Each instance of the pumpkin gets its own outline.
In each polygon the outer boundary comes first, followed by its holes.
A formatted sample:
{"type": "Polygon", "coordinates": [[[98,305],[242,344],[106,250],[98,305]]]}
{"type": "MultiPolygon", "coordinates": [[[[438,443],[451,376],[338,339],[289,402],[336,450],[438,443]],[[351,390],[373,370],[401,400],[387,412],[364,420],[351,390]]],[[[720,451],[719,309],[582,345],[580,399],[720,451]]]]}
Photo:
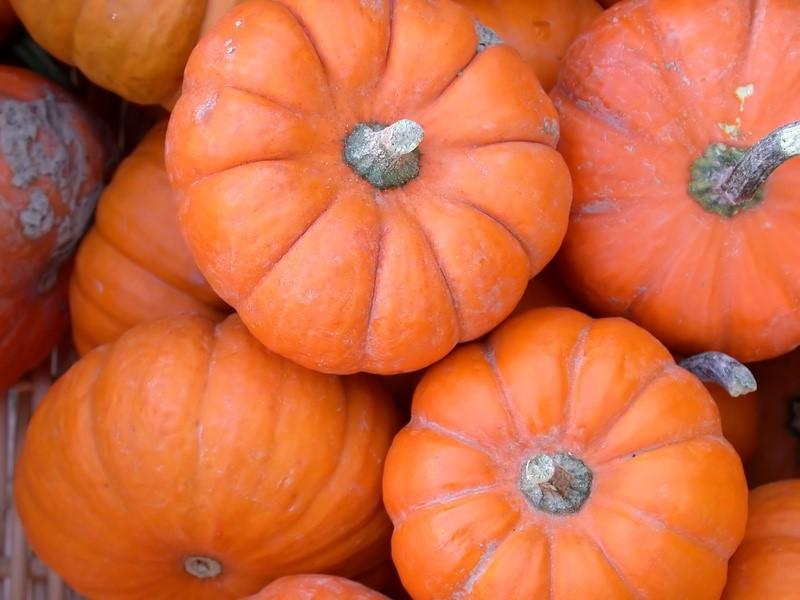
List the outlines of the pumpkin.
{"type": "Polygon", "coordinates": [[[414,394],[411,422],[395,437],[385,464],[384,501],[394,524],[392,554],[403,584],[415,600],[439,598],[584,598],[718,598],[725,583],[727,562],[743,536],[747,509],[747,489],[740,459],[722,435],[718,413],[710,395],[696,377],[676,365],[668,351],[646,331],[623,319],[594,319],[568,308],[536,309],[508,321],[482,342],[463,346],[428,371],[414,394]]]}
{"type": "Polygon", "coordinates": [[[270,584],[260,592],[245,600],[382,600],[388,600],[385,596],[355,582],[340,577],[321,575],[296,575],[281,578],[270,584]]]}
{"type": "Polygon", "coordinates": [[[731,561],[723,600],[750,600],[755,598],[784,599],[796,598],[800,589],[800,478],[767,484],[752,491],[750,497],[748,522],[744,540],[731,561]]]}
{"type": "Polygon", "coordinates": [[[180,88],[182,71],[191,50],[205,30],[238,0],[160,0],[154,3],[137,0],[96,1],[82,0],[9,0],[33,39],[49,52],[65,63],[76,66],[93,82],[133,102],[144,104],[163,104],[169,106],[174,102],[180,88]]]}
{"type": "Polygon", "coordinates": [[[95,223],[80,245],[70,285],[70,305],[73,338],[80,355],[97,346],[114,340],[126,330],[141,322],[183,313],[196,313],[218,321],[224,317],[224,304],[214,293],[198,271],[180,233],[177,216],[177,199],[169,185],[163,162],[166,122],[154,128],[118,169],[98,204],[95,223]]]}
{"type": "Polygon", "coordinates": [[[800,148],[800,70],[800,28],[789,26],[800,21],[800,3],[774,0],[753,3],[731,0],[677,3],[671,0],[628,1],[603,14],[573,45],[563,63],[553,97],[562,119],[561,151],[570,167],[575,188],[570,224],[561,257],[566,279],[590,308],[600,314],[625,316],[642,325],[674,350],[686,354],[717,349],[745,362],[780,356],[800,344],[800,254],[794,241],[800,222],[796,192],[800,179],[800,161],[788,161],[800,148]]]}
{"type": "Polygon", "coordinates": [[[360,376],[343,379],[306,370],[262,348],[235,315],[219,324],[193,314],[138,325],[113,342],[87,354],[56,382],[34,414],[16,467],[14,491],[18,511],[33,551],[83,596],[100,599],[182,598],[225,600],[253,594],[279,576],[307,572],[333,573],[355,578],[385,564],[391,527],[381,502],[381,476],[385,454],[399,423],[388,397],[373,381],[360,376]]]}
{"type": "Polygon", "coordinates": [[[800,370],[800,351],[796,351],[783,357],[757,364],[753,368],[759,383],[760,413],[760,426],[757,446],[754,454],[746,463],[747,476],[752,487],[779,480],[791,478],[800,478],[800,380],[797,375],[800,370]]]}
{"type": "Polygon", "coordinates": [[[569,45],[603,10],[595,0],[457,0],[472,11],[483,26],[489,28],[492,33],[517,50],[536,73],[543,87],[548,91],[555,83],[559,65],[569,45]]]}
{"type": "Polygon", "coordinates": [[[101,135],[92,120],[67,94],[54,84],[29,71],[3,66],[0,70],[0,357],[0,390],[4,390],[44,358],[66,331],[68,320],[66,301],[69,259],[92,214],[96,200],[101,191],[103,174],[109,157],[101,135]]]}
{"type": "Polygon", "coordinates": [[[568,172],[554,146],[558,135],[556,113],[533,73],[515,51],[504,45],[481,47],[473,16],[450,0],[347,1],[321,5],[311,0],[248,0],[230,11],[195,48],[187,65],[183,93],[171,117],[167,143],[167,166],[174,185],[181,191],[181,226],[201,271],[221,297],[235,308],[249,329],[266,347],[304,366],[331,373],[371,372],[389,374],[418,370],[445,356],[458,342],[478,338],[507,317],[521,297],[527,283],[552,258],[565,232],[571,189],[568,172]]]}
{"type": "Polygon", "coordinates": [[[758,392],[754,392],[736,397],[729,395],[725,389],[714,383],[705,383],[708,389],[716,403],[719,410],[723,434],[736,450],[741,458],[745,462],[754,455],[758,443],[760,415],[760,396],[758,392]]]}

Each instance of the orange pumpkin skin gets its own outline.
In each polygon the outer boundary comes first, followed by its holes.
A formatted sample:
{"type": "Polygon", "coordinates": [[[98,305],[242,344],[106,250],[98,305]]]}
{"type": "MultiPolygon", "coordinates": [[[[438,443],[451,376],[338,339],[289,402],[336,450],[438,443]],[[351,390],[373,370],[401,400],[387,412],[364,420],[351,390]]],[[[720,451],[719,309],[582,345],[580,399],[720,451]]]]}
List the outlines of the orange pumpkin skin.
{"type": "Polygon", "coordinates": [[[143,104],[173,104],[180,88],[182,72],[190,52],[202,34],[238,0],[160,0],[155,3],[138,0],[59,0],[10,0],[20,19],[33,38],[49,52],[62,61],[78,67],[89,79],[131,101],[143,104]]]}
{"type": "Polygon", "coordinates": [[[549,90],[555,84],[560,63],[570,44],[603,10],[595,0],[458,0],[458,2],[472,10],[482,24],[492,29],[506,43],[515,48],[536,73],[544,89],[549,90]]]}
{"type": "Polygon", "coordinates": [[[113,343],[91,351],[57,382],[34,415],[16,469],[14,499],[34,552],[81,594],[98,599],[184,598],[224,600],[253,594],[277,577],[300,572],[328,572],[356,578],[385,563],[391,526],[381,503],[381,475],[384,458],[398,421],[384,392],[362,376],[342,379],[311,372],[263,349],[234,315],[220,324],[195,316],[183,316],[136,326],[113,343]],[[203,579],[191,572],[218,574],[203,579]]]}
{"type": "Polygon", "coordinates": [[[98,204],[95,223],[80,245],[70,285],[70,305],[73,338],[78,352],[84,354],[98,345],[113,341],[129,328],[139,323],[184,313],[195,313],[217,321],[225,317],[225,307],[198,271],[180,232],[177,216],[177,199],[169,184],[164,167],[163,151],[166,127],[164,123],[155,127],[118,169],[98,204]]]}
{"type": "Polygon", "coordinates": [[[388,600],[385,596],[355,582],[340,577],[320,575],[297,575],[280,578],[255,595],[245,600],[384,600],[388,600]]]}
{"type": "Polygon", "coordinates": [[[68,95],[51,82],[31,72],[4,66],[0,68],[0,357],[0,390],[4,390],[44,358],[66,331],[68,316],[66,305],[68,273],[67,262],[90,219],[97,198],[102,188],[102,178],[108,157],[101,136],[90,119],[68,95]]]}
{"type": "Polygon", "coordinates": [[[720,385],[713,383],[704,383],[715,401],[719,410],[723,434],[735,449],[743,461],[747,461],[755,453],[759,436],[760,408],[760,394],[756,392],[737,397],[731,397],[720,385]]]}
{"type": "Polygon", "coordinates": [[[800,587],[800,478],[771,483],[757,488],[750,493],[748,522],[744,540],[730,562],[727,585],[722,600],[750,600],[755,598],[786,599],[797,598],[800,587]]]}
{"type": "Polygon", "coordinates": [[[570,226],[563,248],[563,265],[580,298],[600,314],[625,316],[644,326],[672,349],[685,355],[716,349],[748,362],[779,356],[800,344],[800,256],[793,241],[800,219],[796,209],[800,161],[788,161],[766,180],[762,201],[730,217],[707,210],[688,189],[691,183],[702,183],[690,172],[717,142],[731,149],[749,147],[774,129],[800,116],[800,30],[786,25],[800,21],[800,3],[789,0],[767,0],[753,4],[736,0],[685,1],[648,0],[623,3],[602,15],[572,47],[564,61],[553,97],[562,119],[561,150],[571,169],[575,190],[570,226]],[[725,15],[725,27],[720,27],[718,16],[725,15]]]}
{"type": "Polygon", "coordinates": [[[644,330],[623,319],[594,320],[569,308],[532,310],[505,323],[483,343],[464,346],[430,369],[415,392],[411,422],[396,436],[387,458],[384,476],[384,501],[395,526],[391,552],[404,585],[415,599],[449,598],[720,598],[728,561],[741,539],[745,527],[747,491],[740,460],[722,434],[717,410],[708,392],[694,376],[675,365],[669,352],[644,330]],[[547,512],[531,492],[523,493],[532,480],[529,460],[569,453],[593,473],[583,502],[561,512],[547,512]]]}
{"type": "Polygon", "coordinates": [[[783,479],[800,478],[800,382],[797,375],[800,370],[800,351],[796,351],[777,359],[753,365],[753,371],[758,381],[760,404],[760,430],[757,447],[754,454],[746,463],[747,476],[751,486],[758,486],[783,479]]]}
{"type": "Polygon", "coordinates": [[[502,321],[518,302],[529,279],[551,259],[563,237],[572,186],[560,155],[553,148],[557,135],[556,114],[534,75],[513,49],[500,45],[476,54],[478,39],[471,13],[449,0],[349,1],[321,5],[313,0],[249,0],[230,11],[194,50],[186,69],[183,93],[171,117],[167,145],[167,170],[182,196],[181,223],[191,249],[208,282],[238,313],[255,336],[270,349],[312,369],[338,373],[362,371],[389,374],[418,370],[443,357],[458,342],[479,337],[502,321]],[[393,187],[378,187],[357,173],[343,157],[360,128],[396,124],[407,118],[425,134],[417,148],[418,174],[393,187]],[[350,34],[343,36],[338,23],[347,23],[350,34]]]}

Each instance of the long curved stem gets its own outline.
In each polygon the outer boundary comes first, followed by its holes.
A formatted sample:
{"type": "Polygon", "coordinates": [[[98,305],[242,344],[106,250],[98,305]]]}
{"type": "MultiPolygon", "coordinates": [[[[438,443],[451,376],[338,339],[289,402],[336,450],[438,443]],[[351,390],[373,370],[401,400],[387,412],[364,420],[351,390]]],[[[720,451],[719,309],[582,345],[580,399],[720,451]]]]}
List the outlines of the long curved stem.
{"type": "Polygon", "coordinates": [[[720,352],[706,352],[683,359],[678,365],[691,372],[702,381],[717,383],[727,391],[730,396],[737,397],[756,391],[757,385],[755,378],[750,370],[744,365],[728,355],[720,352]]]}

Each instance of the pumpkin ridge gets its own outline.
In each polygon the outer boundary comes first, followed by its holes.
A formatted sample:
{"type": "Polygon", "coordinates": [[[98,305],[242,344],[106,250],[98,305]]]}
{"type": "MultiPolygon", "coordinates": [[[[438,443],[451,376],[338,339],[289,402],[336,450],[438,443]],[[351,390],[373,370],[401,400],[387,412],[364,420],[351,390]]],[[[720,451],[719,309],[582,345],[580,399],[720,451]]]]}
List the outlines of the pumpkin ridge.
{"type": "Polygon", "coordinates": [[[378,245],[376,253],[371,296],[367,313],[366,325],[362,345],[362,354],[361,363],[365,362],[365,359],[371,357],[371,331],[374,320],[375,307],[379,284],[379,277],[382,270],[385,236],[384,212],[380,204],[378,207],[378,215],[380,222],[380,229],[378,239],[378,245]]]}
{"type": "Polygon", "coordinates": [[[407,207],[405,198],[400,197],[398,204],[399,207],[418,230],[421,234],[442,278],[442,282],[450,298],[452,307],[455,315],[456,333],[456,338],[462,342],[462,319],[457,301],[450,282],[444,268],[441,263],[438,252],[435,249],[430,236],[413,207],[407,207]]]}
{"type": "Polygon", "coordinates": [[[483,445],[479,442],[465,435],[453,431],[436,422],[430,420],[415,414],[409,424],[411,430],[418,429],[423,429],[460,443],[469,448],[485,455],[491,459],[495,464],[502,465],[503,461],[489,448],[483,445]]]}
{"type": "Polygon", "coordinates": [[[624,417],[628,412],[640,399],[646,391],[663,377],[678,371],[679,367],[674,362],[668,361],[664,361],[665,363],[658,369],[654,370],[650,377],[645,378],[640,385],[630,396],[626,402],[616,414],[605,425],[602,430],[595,434],[585,450],[586,457],[593,454],[599,444],[603,442],[615,427],[624,417]]]}
{"type": "Polygon", "coordinates": [[[489,543],[486,548],[483,554],[471,571],[467,573],[464,581],[459,585],[457,590],[452,595],[451,600],[468,600],[475,584],[486,571],[501,545],[508,539],[510,532],[505,534],[501,541],[489,543]]]}
{"type": "Polygon", "coordinates": [[[607,563],[616,574],[619,580],[634,600],[647,600],[629,580],[615,559],[610,554],[601,539],[599,535],[587,527],[585,533],[592,541],[600,551],[607,563]]]}
{"type": "Polygon", "coordinates": [[[639,521],[648,525],[654,529],[664,529],[684,539],[697,547],[712,553],[723,562],[727,562],[728,558],[726,552],[710,538],[707,542],[700,539],[686,531],[665,520],[660,519],[657,515],[651,513],[643,510],[630,503],[615,497],[604,494],[597,503],[611,507],[615,507],[623,509],[634,516],[639,521]]]}
{"type": "Polygon", "coordinates": [[[302,31],[310,46],[317,58],[321,67],[328,90],[332,98],[336,99],[336,94],[334,94],[330,75],[330,69],[323,59],[318,45],[311,34],[311,32],[306,24],[300,16],[290,5],[286,0],[278,0],[279,5],[283,7],[292,17],[302,31]]]}
{"type": "Polygon", "coordinates": [[[77,276],[77,269],[75,269],[71,278],[72,282],[74,282],[75,287],[82,297],[84,301],[92,305],[97,310],[115,323],[126,329],[135,325],[122,319],[117,315],[113,314],[105,307],[98,302],[92,297],[87,288],[87,284],[83,282],[81,277],[77,276]]]}
{"type": "Polygon", "coordinates": [[[444,494],[409,506],[396,516],[394,520],[394,527],[398,528],[408,519],[408,514],[435,507],[443,508],[452,503],[466,498],[470,498],[481,495],[487,492],[495,492],[501,485],[500,481],[491,484],[475,486],[474,487],[461,489],[457,491],[444,494]]]}
{"type": "MultiPolygon", "coordinates": [[[[436,106],[444,97],[450,89],[463,75],[469,68],[480,54],[477,50],[477,33],[476,35],[476,45],[475,50],[469,61],[459,70],[456,72],[451,80],[447,82],[445,86],[441,88],[437,95],[430,100],[427,104],[421,107],[416,107],[415,112],[423,115],[436,110],[436,106]]],[[[424,121],[424,118],[420,118],[420,121],[424,121]]]]}
{"type": "Polygon", "coordinates": [[[496,383],[500,392],[500,400],[510,425],[515,437],[513,441],[518,447],[521,446],[526,428],[520,423],[518,412],[513,410],[505,381],[503,379],[496,361],[496,351],[488,336],[480,345],[481,352],[493,375],[496,383]]]}
{"type": "MultiPolygon", "coordinates": [[[[660,450],[666,448],[686,444],[700,440],[712,441],[724,445],[731,445],[723,436],[709,433],[702,433],[702,429],[692,434],[684,437],[678,437],[673,439],[648,446],[641,447],[636,449],[632,457],[630,453],[626,453],[606,459],[592,468],[596,471],[601,471],[610,468],[639,456],[660,450]]],[[[716,424],[712,421],[703,425],[712,425],[716,424]]]]}
{"type": "Polygon", "coordinates": [[[571,408],[575,400],[575,383],[581,369],[586,340],[595,322],[594,320],[590,320],[579,332],[573,344],[566,362],[567,364],[567,389],[564,396],[564,400],[560,422],[558,426],[559,435],[568,429],[570,422],[571,408]]]}

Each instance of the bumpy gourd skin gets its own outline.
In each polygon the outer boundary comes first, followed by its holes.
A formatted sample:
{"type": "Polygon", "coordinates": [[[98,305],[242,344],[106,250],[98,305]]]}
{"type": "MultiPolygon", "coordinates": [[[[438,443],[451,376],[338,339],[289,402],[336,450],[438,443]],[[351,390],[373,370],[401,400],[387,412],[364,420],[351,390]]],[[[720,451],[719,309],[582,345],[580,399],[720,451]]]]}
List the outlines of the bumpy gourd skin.
{"type": "Polygon", "coordinates": [[[65,333],[68,321],[66,298],[71,256],[90,219],[103,184],[103,177],[109,157],[108,149],[94,123],[69,96],[52,83],[33,73],[9,67],[0,67],[0,392],[11,385],[26,371],[44,359],[52,347],[65,333]]]}
{"type": "Polygon", "coordinates": [[[502,44],[479,52],[474,15],[454,2],[415,0],[322,3],[311,0],[252,0],[236,7],[200,42],[189,61],[182,95],[172,115],[167,142],[167,166],[174,185],[181,191],[181,226],[198,265],[215,291],[235,309],[255,336],[272,350],[310,368],[335,373],[366,371],[385,374],[416,370],[440,359],[458,343],[484,335],[513,311],[531,277],[542,270],[555,253],[565,231],[572,186],[561,156],[555,151],[559,128],[554,108],[533,73],[516,51],[502,44]],[[422,126],[418,174],[398,187],[379,189],[360,176],[343,158],[346,143],[359,125],[393,126],[405,120],[422,126]]]}
{"type": "Polygon", "coordinates": [[[32,37],[47,50],[62,61],[76,66],[93,82],[131,101],[144,104],[172,104],[177,96],[185,63],[192,49],[203,32],[238,0],[10,0],[13,6],[32,37]]]}
{"type": "Polygon", "coordinates": [[[800,119],[800,27],[800,3],[792,0],[678,2],[671,0],[623,2],[604,13],[570,48],[552,96],[561,116],[562,134],[559,148],[570,167],[575,188],[570,224],[560,256],[566,280],[596,314],[627,316],[655,334],[672,349],[685,355],[710,350],[722,351],[746,363],[782,355],[800,344],[800,214],[797,189],[800,184],[800,159],[789,160],[768,177],[756,203],[729,217],[705,208],[690,188],[695,174],[701,174],[710,148],[749,148],[776,128],[800,119]]]}

